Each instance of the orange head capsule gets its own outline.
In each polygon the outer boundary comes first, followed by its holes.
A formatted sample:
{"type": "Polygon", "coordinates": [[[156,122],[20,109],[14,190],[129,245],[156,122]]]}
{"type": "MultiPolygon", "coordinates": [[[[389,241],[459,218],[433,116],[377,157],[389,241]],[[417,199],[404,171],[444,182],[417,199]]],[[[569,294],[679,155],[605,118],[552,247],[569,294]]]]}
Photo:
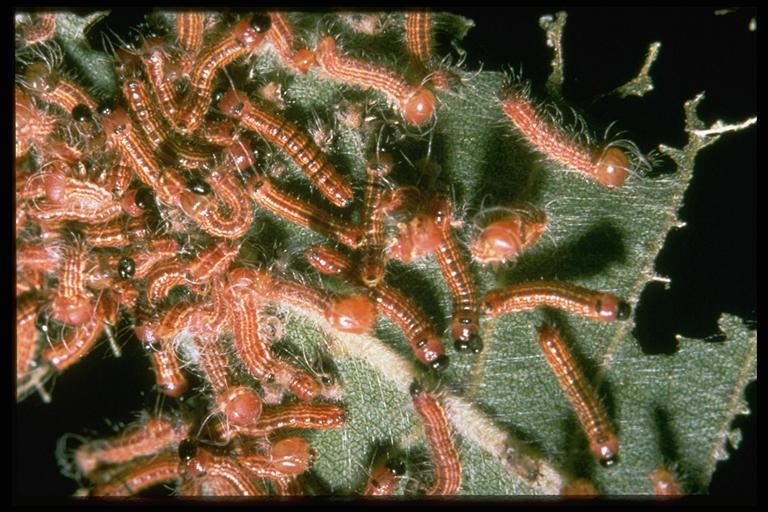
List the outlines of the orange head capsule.
{"type": "Polygon", "coordinates": [[[185,190],[181,192],[180,196],[178,198],[178,206],[185,214],[194,219],[199,219],[208,216],[210,210],[213,206],[212,202],[210,198],[192,191],[185,190]]]}
{"type": "Polygon", "coordinates": [[[401,107],[403,117],[407,123],[415,125],[421,125],[429,121],[434,115],[436,108],[436,99],[431,91],[423,87],[419,87],[413,94],[403,100],[401,107]]]}
{"type": "Polygon", "coordinates": [[[342,331],[357,334],[363,334],[371,331],[375,323],[377,314],[375,304],[371,299],[364,295],[357,295],[355,296],[338,298],[331,302],[325,313],[326,318],[333,326],[342,331]]]}
{"type": "Polygon", "coordinates": [[[235,118],[239,118],[244,112],[248,104],[246,95],[242,92],[234,90],[228,90],[218,102],[218,108],[226,115],[235,118]]]}
{"type": "Polygon", "coordinates": [[[387,252],[391,257],[407,263],[425,256],[434,251],[439,246],[442,239],[442,232],[432,215],[422,213],[417,215],[407,224],[402,227],[400,233],[391,243],[387,248],[387,252]]]}
{"type": "Polygon", "coordinates": [[[297,51],[293,57],[293,63],[300,72],[307,74],[309,70],[318,65],[314,51],[304,48],[297,51]]]}
{"type": "Polygon", "coordinates": [[[163,358],[170,357],[174,357],[171,355],[167,356],[158,352],[158,356],[153,361],[156,367],[156,374],[157,384],[164,394],[173,398],[180,398],[188,389],[188,382],[180,372],[175,376],[166,378],[165,374],[168,371],[163,366],[169,367],[171,365],[166,362],[160,362],[163,358]]]}
{"type": "Polygon", "coordinates": [[[399,484],[400,479],[405,472],[405,466],[400,460],[395,461],[387,461],[373,468],[370,473],[366,487],[363,491],[363,496],[386,496],[390,495],[396,491],[399,484]]]}
{"type": "Polygon", "coordinates": [[[617,296],[610,294],[599,294],[595,300],[595,308],[598,321],[605,322],[609,322],[617,320],[625,320],[629,318],[631,311],[631,306],[617,296]]]}
{"type": "Polygon", "coordinates": [[[224,154],[230,158],[232,162],[238,170],[242,171],[252,166],[255,162],[254,151],[250,143],[247,139],[240,137],[225,149],[224,154]]]}
{"type": "Polygon", "coordinates": [[[58,172],[46,172],[41,179],[41,184],[45,191],[47,199],[52,202],[59,202],[64,199],[67,188],[67,178],[62,174],[58,172]]]}
{"type": "Polygon", "coordinates": [[[180,467],[181,472],[193,477],[198,477],[206,474],[211,463],[211,454],[206,450],[200,447],[196,440],[188,438],[180,442],[178,448],[178,457],[181,462],[180,467]]]}
{"type": "Polygon", "coordinates": [[[486,227],[472,246],[472,251],[476,259],[482,263],[495,259],[514,259],[516,255],[520,252],[522,245],[521,238],[519,233],[518,224],[514,219],[498,221],[486,227]]]}
{"type": "Polygon", "coordinates": [[[59,295],[52,302],[52,313],[51,318],[58,322],[74,326],[81,325],[90,319],[94,312],[94,308],[91,299],[83,295],[77,295],[68,297],[59,295]]]}
{"type": "Polygon", "coordinates": [[[547,223],[546,215],[541,211],[530,208],[514,208],[499,210],[500,216],[493,212],[488,224],[473,238],[469,248],[475,261],[483,265],[489,264],[495,266],[504,262],[514,262],[519,254],[528,247],[537,242],[546,229],[547,223]]]}
{"type": "Polygon", "coordinates": [[[122,107],[117,107],[111,110],[107,110],[101,109],[101,112],[106,114],[101,121],[103,130],[108,137],[112,135],[118,135],[132,127],[131,121],[126,111],[122,107]]]}
{"type": "Polygon", "coordinates": [[[602,154],[596,164],[595,169],[595,179],[605,186],[610,188],[623,186],[628,176],[629,161],[624,151],[616,147],[608,147],[602,154]]]}
{"type": "Polygon", "coordinates": [[[139,47],[139,52],[142,57],[146,57],[156,52],[160,52],[166,54],[166,49],[167,45],[164,38],[158,37],[149,37],[144,40],[140,48],[139,47]]]}
{"type": "Polygon", "coordinates": [[[139,188],[132,188],[125,193],[120,200],[120,202],[124,212],[131,217],[136,218],[143,216],[146,212],[154,203],[154,195],[150,188],[141,187],[139,188]]]}
{"type": "Polygon", "coordinates": [[[678,496],[683,494],[680,486],[675,476],[670,471],[663,467],[659,467],[649,475],[654,487],[654,491],[657,496],[678,496]]]}
{"type": "Polygon", "coordinates": [[[278,441],[273,445],[271,453],[271,461],[273,466],[281,472],[287,475],[297,475],[306,471],[313,461],[314,455],[310,445],[303,437],[290,437],[278,441]]]}
{"type": "Polygon", "coordinates": [[[370,156],[367,161],[366,172],[370,175],[380,177],[389,175],[395,164],[393,156],[389,153],[379,152],[370,156]]]}
{"type": "Polygon", "coordinates": [[[411,238],[408,234],[406,225],[398,235],[391,240],[385,250],[388,257],[401,261],[407,264],[411,263],[413,259],[413,244],[411,238]]]}
{"type": "Polygon", "coordinates": [[[482,352],[484,345],[482,339],[478,333],[479,315],[476,311],[456,311],[453,316],[450,327],[452,339],[454,339],[454,346],[458,352],[470,351],[476,354],[482,352]]]}
{"type": "Polygon", "coordinates": [[[433,252],[442,240],[442,233],[440,230],[440,226],[436,223],[434,218],[426,214],[418,214],[411,222],[409,228],[412,245],[412,257],[416,259],[433,252]]]}
{"type": "Polygon", "coordinates": [[[250,293],[258,295],[263,295],[272,289],[272,277],[265,270],[247,267],[239,267],[230,271],[227,275],[227,288],[232,292],[237,292],[237,290],[245,290],[250,293]]]}
{"type": "Polygon", "coordinates": [[[271,20],[269,16],[263,13],[256,13],[250,18],[243,18],[233,29],[232,35],[238,44],[251,50],[261,43],[265,34],[271,25],[271,20]]]}
{"type": "Polygon", "coordinates": [[[413,349],[416,356],[420,361],[428,366],[432,369],[438,371],[443,371],[449,366],[449,360],[448,356],[444,354],[444,348],[441,340],[433,331],[428,331],[415,341],[413,349]]]}
{"type": "Polygon", "coordinates": [[[223,412],[229,422],[237,426],[246,426],[251,424],[256,421],[261,414],[262,410],[262,402],[258,395],[250,388],[244,386],[240,386],[229,390],[221,401],[223,412]]]}
{"type": "Polygon", "coordinates": [[[607,467],[611,466],[618,462],[619,442],[615,435],[608,433],[605,435],[591,440],[590,444],[590,448],[599,461],[602,466],[607,467]]]}

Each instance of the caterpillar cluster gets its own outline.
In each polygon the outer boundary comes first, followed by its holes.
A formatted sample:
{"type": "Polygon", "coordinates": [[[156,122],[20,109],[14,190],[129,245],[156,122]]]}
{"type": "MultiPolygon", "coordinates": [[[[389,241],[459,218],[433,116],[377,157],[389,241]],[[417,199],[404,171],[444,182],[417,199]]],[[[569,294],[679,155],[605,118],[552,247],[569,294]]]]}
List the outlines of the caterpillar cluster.
{"type": "MultiPolygon", "coordinates": [[[[230,80],[254,59],[271,52],[288,75],[312,73],[354,91],[366,91],[392,110],[395,131],[427,137],[440,117],[439,90],[460,86],[435,61],[429,12],[409,13],[403,17],[404,44],[413,64],[405,74],[346,53],[335,37],[327,33],[316,41],[299,41],[288,13],[248,13],[233,19],[200,12],[175,12],[169,33],[147,31],[138,43],[114,50],[114,70],[121,94],[116,98],[99,98],[61,71],[51,15],[36,15],[17,29],[28,52],[15,86],[17,383],[19,401],[35,390],[47,397],[46,381],[82,360],[105,335],[119,356],[118,328],[129,324],[152,362],[158,390],[169,398],[181,398],[190,391],[188,371],[197,372],[206,384],[205,412],[193,417],[154,415],[115,438],[84,443],[72,455],[77,473],[90,482],[92,495],[134,495],[161,483],[171,483],[179,495],[279,495],[304,493],[303,476],[318,455],[296,429],[337,429],[345,424],[345,409],[332,380],[273,351],[274,336],[262,318],[282,305],[325,319],[336,332],[370,334],[381,316],[398,326],[425,374],[437,375],[449,365],[449,357],[432,318],[408,292],[388,282],[387,269],[390,259],[406,265],[433,254],[453,300],[450,338],[457,353],[479,354],[483,349],[480,319],[547,305],[600,323],[628,319],[631,306],[614,295],[556,282],[521,283],[482,294],[473,277],[472,264],[496,266],[511,262],[540,239],[547,226],[547,213],[529,204],[495,205],[478,215],[466,248],[460,235],[461,218],[448,193],[432,188],[396,183],[396,141],[381,149],[380,130],[363,130],[368,156],[363,181],[348,169],[340,169],[318,139],[253,91],[234,88],[230,80]],[[308,246],[304,255],[309,265],[345,290],[332,292],[249,258],[253,244],[269,244],[254,228],[256,215],[270,214],[346,247],[342,250],[322,244],[308,246]],[[265,163],[264,144],[306,175],[305,189],[317,190],[323,199],[295,195],[265,163]]],[[[635,159],[625,145],[591,149],[572,142],[542,117],[524,94],[499,90],[499,107],[532,150],[607,187],[621,187],[630,176],[635,159]]],[[[618,441],[599,402],[554,329],[540,329],[541,346],[575,409],[597,459],[606,466],[618,461],[618,441]]],[[[414,408],[422,422],[435,472],[434,483],[419,488],[430,494],[455,494],[461,490],[461,463],[437,393],[415,383],[411,390],[414,408]]],[[[397,492],[402,471],[389,459],[374,469],[362,493],[375,496],[397,492]]]]}

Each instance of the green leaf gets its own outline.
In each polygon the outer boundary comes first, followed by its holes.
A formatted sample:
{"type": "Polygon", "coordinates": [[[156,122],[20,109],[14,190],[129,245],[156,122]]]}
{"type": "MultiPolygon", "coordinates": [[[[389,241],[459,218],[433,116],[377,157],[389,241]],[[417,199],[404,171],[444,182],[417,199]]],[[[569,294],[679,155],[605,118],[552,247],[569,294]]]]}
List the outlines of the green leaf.
{"type": "Polygon", "coordinates": [[[91,26],[108,15],[110,11],[98,11],[82,17],[72,13],[61,12],[56,15],[57,37],[68,56],[73,59],[82,75],[87,78],[94,87],[104,95],[110,95],[115,94],[117,87],[115,76],[112,70],[112,57],[91,48],[86,38],[86,34],[91,26]]]}
{"type": "MultiPolygon", "coordinates": [[[[679,457],[687,490],[705,492],[716,461],[721,459],[730,423],[737,414],[745,413],[742,396],[745,385],[755,377],[756,337],[731,317],[724,317],[722,327],[727,337],[724,343],[687,342],[672,356],[645,356],[632,334],[633,321],[607,325],[538,311],[506,316],[484,324],[485,350],[478,356],[455,355],[442,381],[449,393],[462,396],[480,409],[508,443],[517,444],[513,437],[523,437],[554,475],[528,484],[498,458],[505,452],[467,425],[460,442],[465,479],[460,494],[557,494],[562,481],[556,474],[589,476],[605,494],[644,494],[653,492],[648,475],[672,455],[679,457]],[[602,469],[589,454],[572,411],[535,340],[534,326],[553,318],[595,378],[609,407],[621,441],[621,461],[617,468],[602,469]]],[[[493,73],[481,73],[460,93],[440,95],[441,107],[438,128],[444,150],[439,160],[457,191],[476,209],[483,196],[483,179],[494,182],[501,193],[522,188],[521,183],[537,182],[536,195],[515,197],[546,206],[551,222],[546,239],[521,257],[517,266],[497,277],[490,271],[474,268],[483,292],[502,282],[522,282],[557,276],[586,287],[614,292],[635,305],[645,284],[657,278],[652,266],[669,230],[679,225],[677,215],[697,151],[714,142],[713,134],[701,135],[702,125],[694,113],[701,96],[686,105],[690,143],[683,149],[662,148],[679,164],[676,174],[654,180],[635,177],[622,189],[608,190],[544,163],[528,161],[525,167],[508,165],[528,150],[515,144],[510,130],[499,138],[498,127],[505,123],[495,98],[504,77],[493,73]],[[508,158],[483,158],[498,153],[516,155],[508,158]]],[[[364,448],[382,440],[392,444],[413,444],[419,422],[407,405],[407,383],[421,372],[412,366],[407,370],[377,360],[392,347],[407,358],[408,350],[401,334],[385,325],[379,340],[343,339],[342,347],[371,343],[376,349],[353,348],[351,357],[335,357],[350,414],[349,424],[343,429],[315,434],[313,444],[321,455],[314,469],[333,492],[350,492],[365,476],[369,452],[364,448]]],[[[451,300],[432,257],[408,270],[406,281],[429,283],[426,287],[407,290],[423,302],[438,300],[439,317],[450,318],[451,300]]],[[[344,153],[356,150],[352,146],[341,149],[344,153]]]]}
{"type": "MultiPolygon", "coordinates": [[[[720,325],[726,340],[716,343],[680,338],[678,351],[670,355],[644,355],[632,334],[635,321],[603,325],[549,311],[533,311],[483,321],[484,351],[479,355],[455,354],[448,336],[443,336],[452,364],[442,379],[442,397],[456,436],[463,468],[462,495],[557,494],[561,486],[575,476],[588,477],[604,494],[644,494],[654,492],[647,475],[658,466],[674,463],[689,492],[705,492],[717,461],[725,458],[725,443],[737,444],[740,435],[730,428],[735,415],[748,412],[743,399],[744,387],[756,377],[756,334],[745,329],[735,317],[723,315],[720,325]],[[602,469],[590,454],[574,414],[536,342],[534,328],[543,321],[556,323],[607,407],[621,444],[619,465],[602,469]]],[[[516,134],[499,107],[498,94],[507,78],[499,73],[458,71],[463,83],[454,90],[439,93],[438,121],[432,133],[408,141],[404,153],[413,161],[427,156],[427,141],[431,149],[430,159],[441,167],[437,185],[452,191],[462,223],[457,235],[467,241],[473,215],[484,205],[524,200],[546,210],[550,223],[546,236],[513,266],[497,273],[472,265],[480,293],[505,284],[549,278],[615,293],[636,306],[642,290],[652,280],[664,280],[654,272],[654,261],[670,230],[682,225],[677,216],[699,152],[738,125],[705,127],[695,114],[703,94],[685,104],[687,144],[684,148],[659,147],[678,167],[675,173],[656,178],[633,176],[625,187],[611,191],[538,157],[516,134]]],[[[318,456],[312,469],[319,491],[345,495],[359,490],[366,480],[374,445],[392,445],[404,448],[412,459],[427,459],[422,429],[411,405],[407,387],[414,378],[424,378],[402,334],[386,320],[381,319],[373,336],[353,336],[335,331],[321,318],[283,308],[287,334],[283,346],[306,357],[327,350],[340,381],[349,420],[342,429],[307,433],[318,456]]],[[[390,263],[388,279],[417,300],[432,315],[439,330],[446,330],[451,313],[451,297],[432,256],[409,267],[390,263]]],[[[292,114],[299,114],[299,123],[307,125],[313,113],[330,120],[341,100],[358,94],[313,72],[287,81],[283,87],[292,114]]],[[[92,19],[61,13],[58,39],[86,76],[105,91],[115,90],[106,58],[89,48],[81,35],[92,19]]],[[[249,240],[300,256],[310,243],[323,243],[323,237],[259,211],[249,240]],[[265,233],[280,234],[279,239],[265,239],[265,233]]],[[[331,156],[355,183],[364,183],[364,164],[373,136],[337,123],[331,156]]],[[[349,34],[349,50],[386,63],[393,46],[376,46],[378,39],[349,34]]],[[[302,172],[286,159],[284,180],[307,189],[302,172]]],[[[404,179],[417,182],[420,170],[401,155],[399,163],[404,179]]],[[[255,67],[267,73],[279,73],[276,60],[266,55],[258,57],[255,67]]],[[[446,24],[468,29],[472,22],[446,14],[446,24]]],[[[303,15],[303,26],[316,28],[316,15],[303,15]]],[[[325,286],[337,287],[341,284],[324,278],[325,286]]],[[[400,29],[389,27],[387,34],[398,34],[400,29]]],[[[295,268],[306,269],[296,256],[295,268]]]]}

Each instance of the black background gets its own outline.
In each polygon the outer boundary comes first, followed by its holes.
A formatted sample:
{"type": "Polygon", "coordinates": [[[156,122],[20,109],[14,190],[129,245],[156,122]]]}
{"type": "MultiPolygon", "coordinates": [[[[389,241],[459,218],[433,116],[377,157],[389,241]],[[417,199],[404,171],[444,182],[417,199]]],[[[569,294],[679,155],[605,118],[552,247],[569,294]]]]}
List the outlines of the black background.
{"type": "MultiPolygon", "coordinates": [[[[756,114],[756,32],[747,31],[749,19],[757,15],[753,8],[715,16],[715,8],[632,9],[622,8],[566,8],[569,14],[564,37],[566,83],[564,93],[569,103],[586,113],[588,121],[604,127],[614,120],[646,153],[660,142],[677,147],[684,146],[682,103],[704,90],[707,95],[698,112],[707,125],[718,119],[736,123],[756,114]],[[620,101],[609,98],[590,104],[593,98],[626,82],[637,73],[651,41],[662,41],[661,53],[651,72],[656,89],[641,99],[631,98],[620,101]]],[[[656,283],[647,287],[638,306],[636,336],[646,353],[672,353],[675,348],[674,334],[702,338],[717,334],[717,320],[721,312],[735,314],[756,326],[756,126],[745,131],[727,135],[698,155],[695,174],[680,215],[688,226],[672,232],[657,261],[656,271],[673,279],[669,290],[656,283]]],[[[66,432],[104,437],[111,427],[135,419],[133,411],[157,408],[149,364],[136,342],[125,345],[122,359],[113,358],[104,344],[58,378],[52,404],[43,404],[36,395],[17,406],[14,442],[14,494],[21,499],[72,495],[78,484],[60,474],[54,455],[58,438],[66,432]]],[[[551,53],[538,26],[539,16],[559,9],[461,9],[447,9],[476,21],[463,45],[469,53],[467,64],[471,70],[482,62],[485,70],[522,69],[524,78],[531,80],[535,97],[544,98],[543,86],[548,75],[551,53]]],[[[754,501],[756,494],[756,382],[746,388],[752,415],[738,417],[732,426],[743,428],[744,440],[728,461],[719,463],[709,491],[716,496],[733,496],[729,503],[754,501]]],[[[112,26],[136,25],[142,13],[114,10],[108,21],[112,26]]]]}

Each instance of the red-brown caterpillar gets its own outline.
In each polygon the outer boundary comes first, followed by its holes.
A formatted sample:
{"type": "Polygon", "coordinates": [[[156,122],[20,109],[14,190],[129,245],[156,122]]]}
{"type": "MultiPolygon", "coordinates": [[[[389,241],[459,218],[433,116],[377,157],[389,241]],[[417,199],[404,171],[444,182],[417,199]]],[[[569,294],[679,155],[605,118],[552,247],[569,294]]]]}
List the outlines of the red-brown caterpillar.
{"type": "Polygon", "coordinates": [[[547,225],[547,218],[544,212],[528,206],[497,208],[480,213],[476,218],[481,218],[482,225],[476,226],[477,230],[469,246],[473,259],[482,265],[490,265],[495,270],[499,264],[506,262],[514,262],[520,253],[538,241],[546,229],[547,225]]]}
{"type": "Polygon", "coordinates": [[[239,356],[249,373],[261,380],[268,382],[275,382],[287,388],[303,401],[312,401],[320,392],[320,386],[310,375],[274,357],[265,341],[260,338],[256,312],[260,309],[262,303],[280,297],[303,302],[301,298],[286,296],[289,284],[274,280],[264,271],[241,267],[228,273],[225,299],[231,311],[234,337],[234,345],[239,356]]]}
{"type": "Polygon", "coordinates": [[[386,460],[375,466],[370,472],[368,480],[365,487],[362,492],[362,496],[388,496],[393,494],[397,489],[401,477],[404,472],[404,468],[390,460],[386,460]]]}
{"type": "Polygon", "coordinates": [[[428,11],[410,11],[405,13],[405,39],[409,53],[419,62],[425,65],[431,60],[433,53],[433,41],[431,29],[431,13],[428,11]]]}
{"type": "Polygon", "coordinates": [[[451,202],[446,196],[435,196],[430,206],[430,212],[434,217],[435,221],[441,232],[441,238],[435,250],[436,258],[444,278],[450,288],[453,299],[453,315],[451,323],[451,335],[454,340],[454,346],[459,351],[470,351],[477,353],[482,351],[483,343],[480,337],[479,316],[476,286],[470,271],[468,262],[461,252],[451,230],[451,202]]]}
{"type": "Polygon", "coordinates": [[[79,470],[86,475],[93,473],[100,465],[120,464],[159,452],[169,447],[174,447],[186,437],[186,429],[182,426],[177,426],[165,417],[152,417],[145,422],[130,429],[111,439],[93,441],[82,445],[75,451],[75,461],[79,470]]]}
{"type": "Polygon", "coordinates": [[[15,105],[15,158],[21,158],[33,147],[39,150],[45,147],[46,141],[55,128],[57,121],[55,117],[37,108],[30,97],[17,85],[14,89],[15,105]]]}
{"type": "Polygon", "coordinates": [[[561,131],[555,127],[542,116],[522,92],[509,89],[501,100],[503,111],[528,142],[538,151],[555,161],[570,168],[578,171],[609,188],[623,186],[629,174],[630,162],[625,152],[617,146],[609,146],[595,153],[577,142],[571,140],[561,131]]]}
{"type": "Polygon", "coordinates": [[[56,13],[52,12],[38,12],[33,15],[33,21],[30,25],[23,26],[21,37],[25,45],[32,45],[46,42],[50,40],[55,36],[56,28],[56,13]]]}
{"type": "Polygon", "coordinates": [[[252,436],[260,436],[269,435],[278,430],[287,429],[329,429],[341,427],[344,422],[344,409],[336,405],[328,404],[317,404],[296,403],[268,408],[265,408],[261,416],[251,425],[238,427],[237,432],[252,436]]]}
{"type": "Polygon", "coordinates": [[[250,17],[243,18],[234,28],[231,32],[198,57],[197,62],[191,74],[191,89],[181,106],[178,113],[175,117],[175,126],[184,133],[194,132],[201,124],[211,102],[211,88],[217,71],[240,57],[249,53],[261,44],[270,26],[270,18],[262,14],[255,14],[250,17]]]}
{"type": "Polygon", "coordinates": [[[283,65],[291,69],[299,70],[302,73],[306,73],[313,67],[317,65],[314,52],[306,48],[296,50],[295,46],[293,30],[284,13],[278,12],[270,12],[269,15],[271,19],[271,27],[266,36],[267,41],[273,46],[283,65]]]}
{"type": "Polygon", "coordinates": [[[538,340],[546,358],[558,379],[560,385],[574,409],[581,425],[589,440],[590,448],[595,456],[603,466],[610,466],[618,461],[619,442],[610,426],[604,410],[598,401],[586,378],[575,362],[570,352],[564,342],[555,330],[548,326],[544,326],[539,329],[538,340]]]}
{"type": "Polygon", "coordinates": [[[208,494],[212,494],[222,492],[226,495],[249,496],[259,496],[264,494],[263,490],[251,479],[245,467],[241,462],[242,457],[237,458],[224,455],[218,455],[212,451],[190,440],[185,440],[179,445],[180,473],[186,478],[201,478],[203,489],[208,494]],[[214,484],[214,489],[204,489],[209,484],[214,484]]]}
{"type": "Polygon", "coordinates": [[[609,322],[617,320],[627,320],[631,312],[631,306],[615,295],[595,291],[567,283],[552,281],[538,281],[540,282],[523,283],[489,291],[482,302],[485,314],[492,316],[517,312],[543,306],[551,307],[592,320],[602,322],[609,322]]]}
{"type": "Polygon", "coordinates": [[[303,437],[289,437],[277,441],[272,447],[270,452],[267,456],[261,455],[250,455],[239,457],[238,462],[253,475],[262,478],[277,479],[297,475],[306,471],[312,463],[314,458],[313,452],[308,442],[303,437]]]}
{"type": "Polygon", "coordinates": [[[325,197],[337,206],[344,207],[349,205],[354,197],[349,185],[330,163],[326,156],[312,140],[294,124],[271,113],[258,109],[243,92],[229,91],[220,101],[218,106],[227,115],[238,120],[246,129],[256,132],[278,147],[294,160],[294,161],[314,183],[325,197]]]}
{"type": "Polygon", "coordinates": [[[95,345],[104,327],[105,317],[114,315],[107,308],[116,307],[110,300],[99,300],[93,309],[88,320],[72,328],[64,334],[63,339],[56,345],[47,347],[42,354],[43,359],[54,368],[63,371],[73,364],[81,360],[95,345]]]}
{"type": "Polygon", "coordinates": [[[403,78],[392,71],[361,60],[352,58],[339,53],[334,38],[326,35],[320,42],[316,50],[316,57],[322,71],[331,78],[364,88],[372,88],[381,92],[396,104],[406,122],[415,125],[423,125],[432,119],[436,111],[437,103],[432,92],[425,88],[408,84],[403,78]]]}
{"type": "MultiPolygon", "coordinates": [[[[376,303],[377,309],[399,327],[406,337],[417,359],[424,364],[436,370],[446,369],[449,361],[444,352],[442,341],[435,331],[428,317],[416,303],[396,289],[382,282],[372,290],[372,296],[376,303]]],[[[350,260],[337,251],[323,246],[312,246],[306,253],[307,260],[319,271],[326,274],[341,276],[354,279],[352,272],[352,265],[350,260]]]]}
{"type": "Polygon", "coordinates": [[[167,396],[178,397],[184,394],[188,388],[188,382],[181,370],[180,364],[170,339],[160,336],[157,332],[159,326],[157,322],[146,322],[138,325],[135,329],[136,336],[150,356],[152,361],[157,385],[167,396]]]}
{"type": "Polygon", "coordinates": [[[367,287],[375,287],[383,280],[386,263],[384,253],[385,240],[384,235],[384,215],[381,207],[384,191],[383,178],[391,172],[394,162],[392,156],[386,153],[381,153],[370,157],[366,168],[367,176],[365,193],[363,201],[362,220],[362,226],[365,236],[363,251],[358,269],[359,278],[367,287]]]}
{"type": "Polygon", "coordinates": [[[443,409],[435,395],[426,391],[419,382],[413,382],[410,388],[414,408],[420,417],[424,427],[427,444],[433,462],[435,477],[434,482],[431,487],[426,490],[426,495],[455,495],[461,486],[462,472],[460,460],[453,441],[452,434],[443,409]]]}
{"type": "Polygon", "coordinates": [[[160,181],[161,170],[158,161],[143,137],[139,134],[127,113],[121,107],[117,107],[106,115],[102,120],[103,129],[107,137],[120,156],[123,162],[130,166],[139,179],[145,184],[156,191],[160,189],[160,181]]]}
{"type": "Polygon", "coordinates": [[[163,454],[156,457],[147,457],[137,461],[111,478],[109,482],[98,485],[92,491],[92,496],[131,496],[167,481],[178,481],[180,476],[178,457],[174,454],[163,454]]]}
{"type": "Polygon", "coordinates": [[[16,374],[17,382],[19,382],[25,377],[32,366],[38,351],[38,343],[39,333],[35,324],[38,313],[38,308],[45,302],[35,292],[27,292],[17,298],[16,313],[16,374]]]}
{"type": "Polygon", "coordinates": [[[294,223],[314,230],[320,233],[334,238],[352,248],[357,248],[360,244],[363,236],[359,227],[337,218],[324,210],[314,205],[282,191],[278,188],[265,176],[254,175],[248,185],[255,202],[264,208],[294,223]]]}
{"type": "Polygon", "coordinates": [[[96,103],[88,93],[75,83],[61,78],[56,71],[51,69],[47,63],[37,62],[28,67],[24,76],[25,82],[36,95],[45,102],[57,105],[74,117],[78,117],[74,111],[78,105],[83,105],[89,112],[86,116],[90,117],[90,112],[96,110],[96,103]]]}
{"type": "Polygon", "coordinates": [[[202,46],[205,24],[205,16],[204,12],[186,11],[176,12],[176,38],[179,44],[186,50],[191,52],[195,52],[202,46]]]}

